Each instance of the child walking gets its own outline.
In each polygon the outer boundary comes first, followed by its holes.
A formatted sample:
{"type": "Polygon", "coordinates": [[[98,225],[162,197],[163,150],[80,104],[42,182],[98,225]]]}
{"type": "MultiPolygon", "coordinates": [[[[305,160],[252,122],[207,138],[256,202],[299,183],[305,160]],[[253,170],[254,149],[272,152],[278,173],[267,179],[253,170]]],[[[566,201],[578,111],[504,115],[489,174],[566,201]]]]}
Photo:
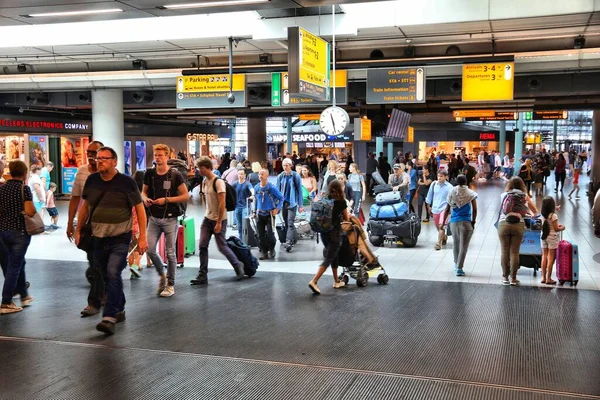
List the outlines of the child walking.
{"type": "Polygon", "coordinates": [[[46,208],[51,218],[51,223],[50,227],[55,230],[59,228],[58,225],[58,220],[59,214],[55,204],[54,193],[56,191],[57,187],[56,183],[50,182],[49,189],[46,195],[46,208]]]}
{"type": "Polygon", "coordinates": [[[574,166],[573,188],[568,195],[568,197],[570,200],[572,195],[575,191],[575,199],[577,200],[581,198],[578,196],[579,190],[579,175],[580,177],[582,163],[580,157],[578,156],[575,161],[574,166]]]}
{"type": "Polygon", "coordinates": [[[556,284],[556,281],[552,280],[552,271],[559,242],[559,237],[558,232],[565,230],[565,226],[558,224],[558,217],[556,213],[557,209],[554,198],[550,196],[545,196],[542,202],[541,212],[543,219],[541,238],[542,246],[542,262],[541,260],[542,276],[541,283],[551,285],[556,284]]]}

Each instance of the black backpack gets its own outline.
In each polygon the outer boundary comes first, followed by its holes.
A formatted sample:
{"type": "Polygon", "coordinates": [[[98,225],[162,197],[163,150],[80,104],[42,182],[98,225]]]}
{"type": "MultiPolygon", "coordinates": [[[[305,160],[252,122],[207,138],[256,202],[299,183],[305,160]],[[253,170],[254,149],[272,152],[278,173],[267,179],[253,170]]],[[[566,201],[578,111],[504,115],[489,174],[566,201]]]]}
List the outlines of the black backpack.
{"type": "Polygon", "coordinates": [[[235,188],[234,188],[225,180],[221,178],[216,178],[213,183],[213,189],[216,193],[217,192],[216,185],[217,180],[220,179],[225,183],[226,189],[226,210],[229,211],[234,211],[236,208],[237,197],[235,188]]]}

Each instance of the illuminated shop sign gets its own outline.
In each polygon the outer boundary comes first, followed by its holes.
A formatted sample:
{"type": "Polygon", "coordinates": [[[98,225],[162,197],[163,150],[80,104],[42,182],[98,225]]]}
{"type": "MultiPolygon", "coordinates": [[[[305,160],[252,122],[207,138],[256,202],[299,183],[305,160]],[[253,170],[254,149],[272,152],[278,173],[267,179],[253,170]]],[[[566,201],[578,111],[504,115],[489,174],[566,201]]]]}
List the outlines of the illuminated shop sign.
{"type": "Polygon", "coordinates": [[[484,141],[496,141],[497,139],[496,133],[490,132],[492,133],[480,133],[479,136],[479,140],[484,141]]]}
{"type": "Polygon", "coordinates": [[[40,129],[64,131],[89,131],[92,126],[88,123],[53,121],[46,121],[14,119],[0,118],[0,127],[9,128],[36,129],[40,129]]]}
{"type": "Polygon", "coordinates": [[[186,138],[188,141],[199,141],[203,140],[210,141],[215,141],[219,139],[219,135],[215,134],[192,133],[191,133],[187,133],[186,138]]]}

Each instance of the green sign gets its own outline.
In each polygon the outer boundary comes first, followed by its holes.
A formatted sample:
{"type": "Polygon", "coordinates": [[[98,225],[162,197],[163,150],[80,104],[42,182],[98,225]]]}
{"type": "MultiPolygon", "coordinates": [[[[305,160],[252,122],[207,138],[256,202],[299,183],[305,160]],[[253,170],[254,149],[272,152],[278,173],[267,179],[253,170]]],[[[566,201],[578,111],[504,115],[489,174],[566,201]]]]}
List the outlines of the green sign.
{"type": "Polygon", "coordinates": [[[281,104],[281,73],[277,72],[273,73],[272,74],[272,84],[271,101],[271,105],[274,107],[279,107],[281,104]]]}
{"type": "Polygon", "coordinates": [[[525,120],[529,121],[532,120],[533,114],[533,112],[525,112],[525,120]]]}

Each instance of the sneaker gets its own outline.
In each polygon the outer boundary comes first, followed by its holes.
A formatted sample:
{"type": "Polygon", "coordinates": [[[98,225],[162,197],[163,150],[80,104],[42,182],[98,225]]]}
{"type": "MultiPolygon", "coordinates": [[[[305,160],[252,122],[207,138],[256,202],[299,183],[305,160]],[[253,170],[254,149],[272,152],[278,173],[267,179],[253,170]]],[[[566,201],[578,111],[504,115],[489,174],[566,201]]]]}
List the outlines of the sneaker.
{"type": "Polygon", "coordinates": [[[287,242],[283,244],[283,246],[288,253],[291,252],[293,245],[292,243],[288,242],[287,242]]]}
{"type": "Polygon", "coordinates": [[[102,320],[96,327],[97,330],[106,334],[111,335],[115,333],[115,323],[112,322],[107,320],[102,320]]]}
{"type": "Polygon", "coordinates": [[[203,275],[199,274],[198,274],[196,278],[192,279],[190,282],[191,285],[200,285],[207,284],[208,282],[207,277],[203,275]]]}
{"type": "Polygon", "coordinates": [[[165,289],[167,285],[167,279],[165,275],[164,274],[160,276],[159,282],[157,290],[157,295],[159,295],[160,297],[161,294],[165,289]]]}
{"type": "Polygon", "coordinates": [[[25,297],[21,297],[21,307],[28,307],[34,301],[34,297],[29,295],[25,297]]]}
{"type": "Polygon", "coordinates": [[[259,260],[263,260],[268,259],[268,253],[264,252],[263,251],[259,257],[259,260]]]}
{"type": "Polygon", "coordinates": [[[502,284],[505,285],[509,285],[510,283],[509,278],[507,276],[503,276],[502,279],[502,284]]]}
{"type": "Polygon", "coordinates": [[[0,314],[7,314],[19,312],[23,310],[23,308],[18,306],[13,302],[14,303],[1,304],[0,309],[0,314]]]}
{"type": "Polygon", "coordinates": [[[125,311],[120,311],[122,312],[117,312],[115,315],[116,323],[120,323],[125,321],[126,319],[125,311]]]}
{"type": "Polygon", "coordinates": [[[520,281],[515,278],[511,278],[510,285],[514,286],[518,286],[520,285],[520,281]]]}
{"type": "Polygon", "coordinates": [[[238,281],[243,279],[245,274],[244,273],[244,264],[240,262],[234,269],[236,273],[236,278],[238,281]]]}
{"type": "Polygon", "coordinates": [[[98,314],[100,310],[94,307],[95,306],[87,305],[81,312],[81,317],[85,317],[92,316],[98,314]]]}
{"type": "Polygon", "coordinates": [[[174,289],[174,285],[167,285],[164,290],[160,293],[160,297],[169,297],[173,296],[175,292],[174,289]]]}
{"type": "Polygon", "coordinates": [[[338,289],[344,287],[345,287],[345,282],[343,281],[337,281],[339,282],[334,282],[333,287],[334,289],[338,289]]]}
{"type": "Polygon", "coordinates": [[[274,250],[270,250],[269,253],[269,257],[273,259],[275,259],[276,255],[276,251],[273,249],[274,250]]]}
{"type": "Polygon", "coordinates": [[[320,295],[321,293],[316,283],[311,280],[308,285],[311,290],[312,290],[314,294],[320,295]]]}
{"type": "Polygon", "coordinates": [[[142,275],[141,274],[139,267],[136,265],[132,265],[129,269],[131,273],[132,277],[137,278],[141,278],[142,275]]]}
{"type": "Polygon", "coordinates": [[[463,269],[461,268],[457,268],[456,271],[456,276],[465,276],[465,273],[463,269]]]}

